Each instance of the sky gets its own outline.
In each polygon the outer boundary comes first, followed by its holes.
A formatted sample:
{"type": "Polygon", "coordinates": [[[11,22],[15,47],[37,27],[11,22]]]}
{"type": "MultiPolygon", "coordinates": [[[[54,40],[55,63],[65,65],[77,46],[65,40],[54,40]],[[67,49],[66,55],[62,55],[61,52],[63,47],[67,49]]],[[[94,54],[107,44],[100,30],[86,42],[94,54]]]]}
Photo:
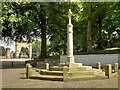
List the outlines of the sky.
{"type": "Polygon", "coordinates": [[[4,48],[10,48],[10,51],[15,51],[15,42],[12,43],[8,45],[4,42],[0,40],[0,46],[4,46],[4,48]]]}

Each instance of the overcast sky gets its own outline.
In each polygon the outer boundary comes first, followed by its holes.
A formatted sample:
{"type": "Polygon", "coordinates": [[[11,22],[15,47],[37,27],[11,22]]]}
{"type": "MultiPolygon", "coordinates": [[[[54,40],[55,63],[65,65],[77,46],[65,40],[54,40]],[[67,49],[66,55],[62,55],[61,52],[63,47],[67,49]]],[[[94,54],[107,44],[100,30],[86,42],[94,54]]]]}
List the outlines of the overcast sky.
{"type": "Polygon", "coordinates": [[[0,46],[4,46],[4,48],[10,48],[10,51],[15,51],[15,42],[12,43],[8,45],[4,42],[0,40],[0,46]]]}

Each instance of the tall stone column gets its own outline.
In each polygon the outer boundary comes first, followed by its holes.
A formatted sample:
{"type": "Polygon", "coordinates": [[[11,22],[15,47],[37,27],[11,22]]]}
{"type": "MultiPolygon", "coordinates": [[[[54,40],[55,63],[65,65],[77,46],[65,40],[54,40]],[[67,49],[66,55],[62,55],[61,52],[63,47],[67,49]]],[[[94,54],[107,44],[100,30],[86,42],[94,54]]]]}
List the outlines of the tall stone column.
{"type": "Polygon", "coordinates": [[[29,46],[29,58],[32,58],[32,43],[30,41],[29,46]]]}
{"type": "Polygon", "coordinates": [[[73,49],[73,26],[71,22],[72,13],[70,8],[68,14],[69,22],[67,26],[67,63],[69,64],[76,63],[74,62],[73,49]]]}
{"type": "Polygon", "coordinates": [[[17,41],[15,44],[15,58],[19,58],[19,43],[17,41]]]}

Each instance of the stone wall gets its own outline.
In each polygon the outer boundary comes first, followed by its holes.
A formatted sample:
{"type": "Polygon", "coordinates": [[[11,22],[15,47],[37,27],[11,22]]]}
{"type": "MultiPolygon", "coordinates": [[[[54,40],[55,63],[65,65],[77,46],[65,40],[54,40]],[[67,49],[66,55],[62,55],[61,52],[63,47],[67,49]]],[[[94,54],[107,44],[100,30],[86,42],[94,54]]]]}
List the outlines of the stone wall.
{"type": "MultiPolygon", "coordinates": [[[[118,59],[119,61],[120,59],[120,54],[93,54],[95,55],[91,54],[93,55],[74,55],[75,61],[77,63],[83,63],[83,65],[93,65],[91,66],[96,67],[96,63],[99,62],[101,62],[101,66],[104,67],[105,67],[106,64],[111,64],[113,67],[114,63],[118,63],[118,59]]],[[[60,56],[60,63],[65,63],[67,59],[66,60],[66,55],[62,55],[64,56],[60,56]]],[[[119,62],[120,65],[120,60],[119,62]]]]}

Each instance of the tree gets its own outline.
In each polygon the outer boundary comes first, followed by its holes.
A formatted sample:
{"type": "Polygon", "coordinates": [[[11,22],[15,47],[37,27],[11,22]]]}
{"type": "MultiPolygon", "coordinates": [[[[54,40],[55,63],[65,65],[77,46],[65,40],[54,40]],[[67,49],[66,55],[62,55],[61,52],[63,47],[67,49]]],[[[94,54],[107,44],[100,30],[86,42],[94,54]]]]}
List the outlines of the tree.
{"type": "Polygon", "coordinates": [[[81,31],[81,28],[80,26],[83,26],[81,19],[82,18],[80,8],[82,8],[82,4],[80,3],[75,3],[71,2],[73,3],[50,3],[50,10],[49,17],[51,18],[48,18],[49,29],[47,30],[49,30],[51,45],[52,43],[51,48],[52,46],[51,51],[55,51],[56,53],[63,52],[63,54],[66,54],[67,46],[66,47],[67,39],[67,28],[68,20],[67,13],[68,15],[68,11],[71,7],[71,9],[74,15],[72,19],[72,23],[74,26],[74,42],[75,46],[74,44],[75,48],[74,49],[79,46],[84,47],[85,45],[86,44],[81,42],[85,42],[83,40],[84,40],[83,38],[81,39],[82,35],[83,36],[86,36],[82,34],[85,33],[85,30],[84,30],[82,29],[81,31]],[[51,16],[54,14],[54,17],[51,16]],[[84,31],[83,32],[82,33],[82,30],[84,31]],[[82,40],[83,41],[79,41],[81,40],[82,40]],[[53,48],[54,46],[54,50],[53,48]]]}
{"type": "Polygon", "coordinates": [[[40,51],[41,44],[41,41],[36,41],[32,42],[32,56],[34,57],[36,57],[34,56],[39,57],[39,56],[41,52],[40,53],[41,49],[40,51]]]}
{"type": "Polygon", "coordinates": [[[4,47],[2,46],[0,46],[1,51],[1,55],[4,56],[6,55],[6,51],[4,47]]]}
{"type": "Polygon", "coordinates": [[[41,59],[45,59],[47,57],[46,50],[46,22],[47,24],[46,20],[47,22],[46,17],[46,13],[42,5],[41,4],[41,9],[42,7],[40,15],[41,25],[40,23],[41,30],[41,34],[42,32],[41,37],[42,42],[41,49],[41,53],[40,57],[41,59]]]}
{"type": "Polygon", "coordinates": [[[92,50],[92,4],[93,3],[89,2],[88,11],[88,24],[87,37],[87,52],[91,52],[92,50]]]}
{"type": "Polygon", "coordinates": [[[30,12],[31,14],[31,9],[30,11],[29,7],[31,4],[27,2],[20,2],[22,3],[16,2],[4,2],[2,5],[2,15],[1,19],[2,23],[2,37],[7,38],[5,37],[9,37],[10,40],[20,40],[24,38],[22,37],[27,37],[25,38],[30,39],[29,37],[31,36],[30,34],[35,27],[36,26],[34,22],[33,21],[33,17],[31,17],[30,12]]]}
{"type": "Polygon", "coordinates": [[[97,49],[104,49],[107,47],[104,43],[109,41],[112,42],[112,40],[120,38],[119,37],[119,27],[120,24],[119,19],[119,4],[120,6],[119,2],[112,3],[108,2],[98,2],[92,3],[92,12],[90,5],[91,1],[89,4],[89,9],[91,12],[89,14],[89,18],[88,17],[88,3],[86,2],[81,3],[75,2],[63,2],[65,3],[59,2],[55,2],[57,3],[51,2],[19,2],[21,3],[15,2],[10,2],[6,3],[3,3],[2,7],[2,9],[3,7],[1,20],[3,24],[2,25],[2,30],[3,36],[4,38],[9,37],[14,40],[16,39],[21,40],[21,39],[26,37],[27,39],[28,40],[40,38],[41,40],[41,54],[40,58],[46,58],[46,55],[49,55],[49,53],[64,54],[66,54],[66,50],[67,46],[66,47],[67,39],[67,27],[68,21],[67,14],[69,9],[71,9],[73,13],[72,23],[74,27],[73,26],[74,36],[74,52],[87,51],[87,47],[89,52],[90,50],[91,52],[91,47],[97,46],[96,50],[97,49]],[[46,46],[46,39],[48,43],[49,41],[49,46],[46,46]],[[89,20],[89,24],[88,25],[88,20],[89,20]],[[92,13],[92,17],[90,14],[92,13]],[[91,21],[92,19],[92,23],[90,23],[91,21]],[[92,30],[91,28],[92,25],[92,30]]]}
{"type": "Polygon", "coordinates": [[[111,2],[113,3],[107,2],[104,2],[100,3],[93,3],[93,15],[92,19],[93,23],[92,22],[93,28],[92,26],[93,36],[93,43],[94,41],[93,45],[96,44],[97,44],[97,49],[101,50],[106,48],[108,47],[107,44],[109,41],[110,43],[112,39],[113,40],[118,39],[119,33],[117,32],[117,28],[119,28],[119,18],[118,18],[120,15],[118,13],[119,2],[111,2]]]}
{"type": "Polygon", "coordinates": [[[42,2],[40,3],[37,2],[33,3],[32,4],[30,7],[32,7],[32,13],[30,14],[34,17],[34,21],[33,19],[34,23],[36,23],[36,30],[37,30],[41,33],[37,35],[41,36],[41,43],[42,41],[41,46],[41,55],[38,57],[44,59],[47,57],[46,52],[46,33],[47,21],[46,17],[48,16],[46,16],[47,10],[47,5],[49,4],[42,2]]]}
{"type": "Polygon", "coordinates": [[[22,47],[20,53],[22,55],[29,55],[29,52],[27,47],[22,47]]]}
{"type": "MultiPolygon", "coordinates": [[[[34,28],[38,28],[37,29],[41,30],[41,38],[42,42],[41,53],[41,58],[46,58],[46,28],[45,30],[46,26],[46,19],[44,7],[41,5],[44,3],[30,3],[26,2],[18,3],[10,2],[12,3],[3,3],[3,19],[2,17],[3,23],[3,37],[10,37],[10,39],[17,40],[22,40],[25,36],[29,42],[29,40],[31,40],[32,36],[33,38],[35,34],[36,36],[36,32],[34,30],[33,32],[34,28]],[[10,32],[6,34],[7,31],[8,31],[10,32]]],[[[39,33],[38,35],[40,35],[39,33]]]]}

